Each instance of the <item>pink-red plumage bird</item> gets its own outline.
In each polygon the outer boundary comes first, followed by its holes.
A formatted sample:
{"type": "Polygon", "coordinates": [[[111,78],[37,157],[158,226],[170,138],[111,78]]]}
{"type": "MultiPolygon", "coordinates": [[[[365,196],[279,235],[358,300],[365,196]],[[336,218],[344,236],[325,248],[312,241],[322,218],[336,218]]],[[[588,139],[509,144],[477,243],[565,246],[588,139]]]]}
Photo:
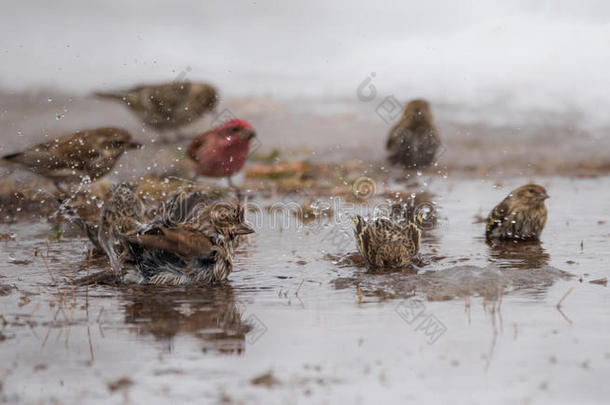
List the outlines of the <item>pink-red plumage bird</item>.
{"type": "Polygon", "coordinates": [[[248,157],[251,140],[257,135],[250,124],[246,120],[236,119],[232,119],[213,129],[205,132],[196,137],[187,150],[187,156],[196,163],[196,170],[199,175],[211,177],[228,177],[230,186],[233,186],[231,176],[240,171],[243,167],[248,157]]]}

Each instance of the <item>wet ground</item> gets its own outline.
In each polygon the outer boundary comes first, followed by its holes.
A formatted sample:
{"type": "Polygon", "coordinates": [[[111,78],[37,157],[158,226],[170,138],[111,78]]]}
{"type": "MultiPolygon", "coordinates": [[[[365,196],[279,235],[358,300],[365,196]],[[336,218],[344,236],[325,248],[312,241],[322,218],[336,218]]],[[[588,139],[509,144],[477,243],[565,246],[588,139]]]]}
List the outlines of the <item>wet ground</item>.
{"type": "Polygon", "coordinates": [[[549,191],[549,219],[540,244],[488,246],[482,237],[483,225],[476,220],[514,188],[531,178],[507,178],[498,183],[487,180],[421,175],[418,183],[433,192],[439,215],[435,228],[425,231],[420,262],[410,272],[373,274],[360,267],[349,228],[349,214],[373,212],[383,200],[384,185],[377,188],[377,196],[358,202],[321,197],[314,202],[333,206],[331,217],[303,224],[287,211],[279,217],[266,207],[277,202],[302,204],[307,197],[285,194],[275,199],[253,198],[249,218],[258,231],[238,250],[235,269],[225,286],[207,289],[182,288],[154,289],[137,286],[74,286],[73,279],[104,268],[104,261],[87,257],[88,242],[67,232],[58,239],[49,223],[22,220],[0,226],[0,397],[8,403],[163,403],[172,402],[288,404],[299,403],[375,403],[381,401],[439,403],[605,403],[610,393],[606,380],[610,372],[610,297],[604,279],[609,276],[610,207],[599,193],[610,186],[609,178],[572,179],[561,177],[536,177],[549,191]]]}

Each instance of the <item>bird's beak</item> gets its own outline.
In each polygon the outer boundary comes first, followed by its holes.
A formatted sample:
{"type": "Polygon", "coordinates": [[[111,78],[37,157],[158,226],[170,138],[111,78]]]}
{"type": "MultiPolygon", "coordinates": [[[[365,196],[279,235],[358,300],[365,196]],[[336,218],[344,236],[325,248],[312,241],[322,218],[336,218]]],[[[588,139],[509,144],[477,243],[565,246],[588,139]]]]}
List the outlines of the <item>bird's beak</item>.
{"type": "Polygon", "coordinates": [[[256,132],[252,129],[247,129],[243,131],[242,135],[243,139],[251,140],[252,139],[255,137],[256,137],[256,132]]]}
{"type": "Polygon", "coordinates": [[[128,144],[128,149],[140,149],[144,146],[142,144],[134,141],[132,141],[132,142],[128,144]]]}
{"type": "Polygon", "coordinates": [[[544,193],[539,196],[540,201],[545,201],[545,200],[550,198],[550,196],[546,193],[544,193]]]}
{"type": "Polygon", "coordinates": [[[238,235],[246,235],[251,234],[255,232],[251,227],[246,224],[240,224],[237,228],[235,234],[238,235]]]}

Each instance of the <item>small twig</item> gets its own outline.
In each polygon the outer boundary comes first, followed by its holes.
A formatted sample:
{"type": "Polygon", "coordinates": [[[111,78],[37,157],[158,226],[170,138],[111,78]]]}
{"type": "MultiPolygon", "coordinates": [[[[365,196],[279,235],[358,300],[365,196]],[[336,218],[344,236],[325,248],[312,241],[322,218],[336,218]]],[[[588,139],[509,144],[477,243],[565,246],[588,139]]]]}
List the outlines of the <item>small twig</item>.
{"type": "Polygon", "coordinates": [[[91,357],[90,361],[91,365],[93,363],[95,358],[93,348],[90,330],[89,324],[87,327],[88,342],[89,344],[90,355],[91,357]]]}
{"type": "Polygon", "coordinates": [[[74,282],[75,284],[80,286],[85,285],[95,284],[108,283],[115,279],[115,275],[111,272],[107,270],[102,270],[95,273],[89,274],[89,272],[83,277],[77,278],[74,282]]]}
{"type": "Polygon", "coordinates": [[[464,310],[466,314],[467,312],[468,318],[468,322],[470,325],[471,321],[471,297],[470,295],[466,295],[465,298],[465,306],[464,310]]]}
{"type": "MultiPolygon", "coordinates": [[[[88,311],[89,304],[88,297],[89,284],[86,284],[85,287],[85,307],[87,319],[88,319],[89,316],[88,311]]],[[[89,275],[89,267],[87,267],[87,272],[85,277],[88,279],[89,275]]]]}
{"type": "MultiPolygon", "coordinates": [[[[61,292],[57,283],[56,280],[52,274],[52,273],[48,264],[47,257],[43,255],[41,255],[47,271],[52,281],[54,287],[56,288],[57,292],[58,306],[62,313],[66,321],[68,321],[68,317],[63,309],[64,302],[62,302],[61,297],[61,292]]],[[[48,247],[48,243],[47,241],[47,245],[48,247]]],[[[47,255],[48,257],[48,252],[47,255]]]]}
{"type": "Polygon", "coordinates": [[[98,323],[98,327],[100,334],[103,337],[101,338],[105,338],[102,327],[101,318],[104,311],[104,307],[101,307],[96,322],[98,323]]]}
{"type": "Polygon", "coordinates": [[[97,318],[96,323],[100,323],[101,318],[104,311],[104,307],[101,307],[97,318]]]}
{"type": "Polygon", "coordinates": [[[74,307],[71,307],[70,313],[70,317],[67,325],[65,345],[67,349],[69,346],[69,342],[71,330],[72,322],[73,324],[74,311],[74,307]]]}
{"type": "Polygon", "coordinates": [[[569,289],[558,302],[556,306],[558,310],[559,308],[560,310],[562,302],[566,299],[569,294],[573,291],[574,287],[570,287],[569,289]]]}
{"type": "Polygon", "coordinates": [[[68,279],[70,283],[71,289],[72,301],[75,305],[76,304],[76,300],[75,289],[74,281],[72,276],[70,266],[70,262],[67,260],[66,262],[68,273],[67,272],[68,279]]]}
{"type": "Polygon", "coordinates": [[[570,325],[572,325],[572,322],[558,306],[557,309],[560,314],[566,321],[570,325]]]}
{"type": "Polygon", "coordinates": [[[93,253],[93,248],[90,248],[89,250],[87,266],[87,268],[88,270],[91,265],[93,253]]]}
{"type": "Polygon", "coordinates": [[[498,312],[502,311],[501,310],[501,306],[503,298],[504,292],[504,290],[505,288],[503,284],[500,288],[499,298],[498,303],[498,312]]]}
{"type": "Polygon", "coordinates": [[[298,296],[298,293],[300,289],[304,282],[304,278],[299,285],[296,291],[295,292],[295,296],[299,297],[298,296]]]}
{"type": "MultiPolygon", "coordinates": [[[[248,203],[248,195],[245,195],[243,204],[244,214],[244,222],[247,221],[247,215],[248,211],[247,207],[248,203]]],[[[247,236],[246,234],[246,239],[248,246],[251,246],[252,242],[251,241],[251,236],[249,233],[247,236]]]]}

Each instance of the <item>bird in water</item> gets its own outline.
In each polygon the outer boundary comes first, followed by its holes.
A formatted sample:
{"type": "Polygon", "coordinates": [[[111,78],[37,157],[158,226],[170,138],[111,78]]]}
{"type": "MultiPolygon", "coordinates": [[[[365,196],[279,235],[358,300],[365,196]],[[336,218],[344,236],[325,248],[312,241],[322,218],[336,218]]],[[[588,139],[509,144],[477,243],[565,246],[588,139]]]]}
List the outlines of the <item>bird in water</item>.
{"type": "Polygon", "coordinates": [[[391,130],[386,144],[386,148],[388,152],[388,158],[391,164],[401,166],[408,169],[423,168],[432,165],[437,157],[437,152],[441,144],[438,131],[434,124],[430,106],[427,101],[420,99],[416,99],[408,103],[400,120],[391,130]]]}
{"type": "Polygon", "coordinates": [[[84,217],[78,214],[76,208],[72,206],[72,198],[64,199],[58,198],[60,214],[81,229],[93,244],[95,252],[106,255],[110,261],[112,274],[119,276],[123,275],[122,263],[128,254],[128,245],[125,238],[135,233],[143,227],[149,217],[142,200],[136,194],[137,185],[122,183],[113,186],[101,212],[97,217],[84,217]]]}
{"type": "MultiPolygon", "coordinates": [[[[79,219],[74,220],[73,209],[64,208],[64,213],[83,229],[93,244],[109,258],[112,272],[105,274],[120,277],[126,273],[126,264],[135,266],[138,282],[144,284],[167,285],[210,284],[224,281],[232,271],[234,249],[240,236],[255,232],[245,221],[243,207],[236,201],[217,201],[200,192],[178,193],[160,206],[147,209],[135,191],[135,187],[126,183],[114,186],[102,212],[100,221],[96,223],[79,219]]],[[[95,275],[96,283],[106,278],[95,275]]]]}
{"type": "Polygon", "coordinates": [[[175,196],[164,206],[161,218],[152,221],[134,235],[130,235],[127,239],[130,245],[132,259],[135,263],[141,278],[142,283],[161,285],[207,284],[225,281],[232,270],[234,250],[239,236],[254,233],[253,229],[245,222],[244,209],[237,201],[213,202],[204,194],[196,192],[189,194],[180,193],[175,196]]]}
{"type": "Polygon", "coordinates": [[[201,134],[195,138],[187,150],[186,154],[196,165],[196,170],[199,175],[211,177],[228,177],[229,185],[237,190],[239,195],[239,191],[232,181],[231,177],[242,169],[248,157],[251,140],[257,135],[249,122],[239,119],[232,119],[212,129],[201,134]]]}
{"type": "Polygon", "coordinates": [[[421,234],[415,223],[410,223],[402,225],[385,218],[379,218],[372,220],[365,220],[360,216],[353,217],[354,227],[354,232],[357,242],[357,246],[367,265],[371,269],[397,269],[404,268],[410,265],[413,259],[419,251],[421,234]]]}
{"type": "Polygon", "coordinates": [[[1,161],[5,164],[17,165],[51,180],[60,192],[66,192],[60,184],[64,183],[72,184],[81,182],[84,178],[89,177],[91,181],[95,181],[110,172],[118,160],[126,151],[142,147],[139,143],[134,142],[130,133],[120,128],[106,127],[79,131],[72,134],[59,137],[50,141],[33,146],[23,151],[3,156],[1,161]]]}
{"type": "Polygon", "coordinates": [[[123,103],[146,125],[161,132],[165,141],[169,141],[165,132],[172,130],[176,130],[191,123],[216,107],[218,100],[217,90],[210,84],[197,82],[181,81],[152,85],[142,85],[122,91],[106,92],[98,92],[94,94],[102,98],[119,101],[123,103]]]}
{"type": "Polygon", "coordinates": [[[546,223],[547,217],[547,209],[545,205],[545,200],[549,198],[545,188],[536,184],[527,184],[512,191],[502,202],[495,206],[488,216],[486,223],[486,237],[488,240],[493,239],[504,239],[519,240],[538,239],[546,223]]]}

